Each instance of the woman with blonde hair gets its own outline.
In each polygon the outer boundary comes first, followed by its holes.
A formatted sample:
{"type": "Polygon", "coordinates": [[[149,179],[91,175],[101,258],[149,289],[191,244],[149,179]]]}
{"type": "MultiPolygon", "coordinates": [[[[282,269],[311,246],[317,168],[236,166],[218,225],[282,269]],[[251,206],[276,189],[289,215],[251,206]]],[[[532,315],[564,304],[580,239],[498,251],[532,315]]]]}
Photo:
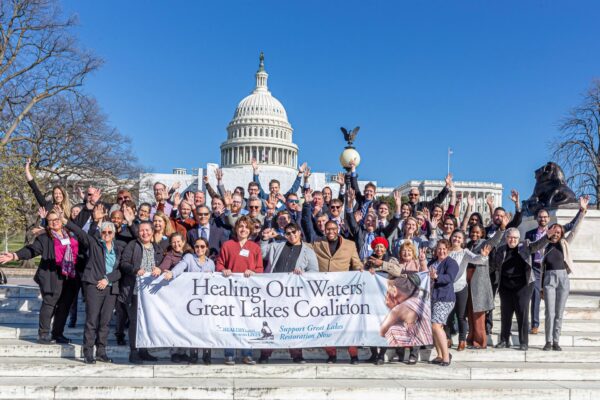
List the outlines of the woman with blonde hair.
{"type": "MultiPolygon", "coordinates": [[[[371,270],[373,273],[379,271],[386,272],[391,279],[396,278],[410,274],[427,271],[426,252],[425,248],[421,248],[418,252],[414,244],[410,241],[406,241],[400,245],[398,253],[398,258],[392,257],[388,261],[384,261],[371,270]]],[[[408,365],[416,364],[418,360],[418,347],[414,346],[408,346],[396,350],[400,360],[404,359],[405,348],[409,348],[409,356],[408,365]]]]}
{"type": "Polygon", "coordinates": [[[153,242],[159,245],[159,247],[163,250],[163,254],[168,251],[169,244],[169,236],[173,233],[173,229],[170,221],[164,213],[159,211],[154,214],[152,223],[153,227],[153,242]]]}

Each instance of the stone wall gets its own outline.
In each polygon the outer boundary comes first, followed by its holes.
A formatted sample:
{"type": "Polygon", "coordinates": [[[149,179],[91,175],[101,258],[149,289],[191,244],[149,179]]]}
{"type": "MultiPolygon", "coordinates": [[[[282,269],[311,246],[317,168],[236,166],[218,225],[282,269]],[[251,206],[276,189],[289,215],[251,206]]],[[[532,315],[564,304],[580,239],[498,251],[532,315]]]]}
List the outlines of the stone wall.
{"type": "MultiPolygon", "coordinates": [[[[575,268],[570,276],[571,280],[571,291],[600,292],[600,210],[588,210],[588,211],[571,245],[573,260],[575,264],[575,268]]],[[[551,223],[557,222],[561,224],[565,224],[571,221],[576,214],[577,210],[562,209],[550,211],[551,223]]],[[[537,227],[537,223],[534,217],[525,217],[519,228],[522,238],[527,231],[537,227]]]]}

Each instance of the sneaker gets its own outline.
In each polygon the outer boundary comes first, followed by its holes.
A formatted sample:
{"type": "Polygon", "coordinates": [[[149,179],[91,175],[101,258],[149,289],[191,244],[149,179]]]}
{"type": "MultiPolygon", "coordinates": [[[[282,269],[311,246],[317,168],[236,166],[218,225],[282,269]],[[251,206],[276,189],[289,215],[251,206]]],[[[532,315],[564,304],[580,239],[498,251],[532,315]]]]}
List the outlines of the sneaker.
{"type": "Polygon", "coordinates": [[[232,366],[236,364],[235,363],[234,357],[230,356],[229,357],[225,357],[224,362],[225,366],[226,365],[232,366]]]}
{"type": "Polygon", "coordinates": [[[242,362],[247,365],[255,365],[256,363],[251,356],[248,356],[243,358],[242,362]]]}
{"type": "Polygon", "coordinates": [[[557,342],[554,342],[552,346],[552,349],[555,351],[562,351],[562,349],[557,342]]]}
{"type": "Polygon", "coordinates": [[[326,361],[327,364],[333,364],[337,362],[337,357],[335,356],[329,356],[327,360],[326,361]]]}
{"type": "Polygon", "coordinates": [[[550,351],[552,348],[552,343],[550,342],[546,342],[546,343],[543,348],[542,350],[545,351],[550,351]]]}
{"type": "Polygon", "coordinates": [[[354,365],[358,365],[359,363],[359,358],[356,356],[352,356],[350,360],[350,364],[354,365]]]}

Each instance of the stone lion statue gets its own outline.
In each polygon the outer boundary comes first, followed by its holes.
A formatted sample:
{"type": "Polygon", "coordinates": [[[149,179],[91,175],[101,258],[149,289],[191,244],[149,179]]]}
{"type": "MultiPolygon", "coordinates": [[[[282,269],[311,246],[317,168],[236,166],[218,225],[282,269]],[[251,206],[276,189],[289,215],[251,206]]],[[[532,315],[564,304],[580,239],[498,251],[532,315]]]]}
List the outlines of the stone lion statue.
{"type": "Polygon", "coordinates": [[[553,162],[549,162],[535,171],[536,184],[535,184],[532,196],[527,200],[523,201],[523,210],[531,215],[535,215],[539,209],[543,208],[547,209],[566,208],[577,207],[578,203],[576,195],[567,185],[564,173],[560,166],[553,162]]]}

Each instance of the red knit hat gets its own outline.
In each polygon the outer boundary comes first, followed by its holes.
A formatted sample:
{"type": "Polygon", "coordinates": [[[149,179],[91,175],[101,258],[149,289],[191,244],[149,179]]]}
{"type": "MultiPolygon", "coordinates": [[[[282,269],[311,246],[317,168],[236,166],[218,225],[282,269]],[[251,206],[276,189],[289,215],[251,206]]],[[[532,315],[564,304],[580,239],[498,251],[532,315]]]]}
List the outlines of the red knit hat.
{"type": "Polygon", "coordinates": [[[374,249],[379,244],[383,244],[386,249],[386,251],[389,247],[389,244],[386,238],[382,237],[376,237],[371,243],[371,248],[374,249]]]}

